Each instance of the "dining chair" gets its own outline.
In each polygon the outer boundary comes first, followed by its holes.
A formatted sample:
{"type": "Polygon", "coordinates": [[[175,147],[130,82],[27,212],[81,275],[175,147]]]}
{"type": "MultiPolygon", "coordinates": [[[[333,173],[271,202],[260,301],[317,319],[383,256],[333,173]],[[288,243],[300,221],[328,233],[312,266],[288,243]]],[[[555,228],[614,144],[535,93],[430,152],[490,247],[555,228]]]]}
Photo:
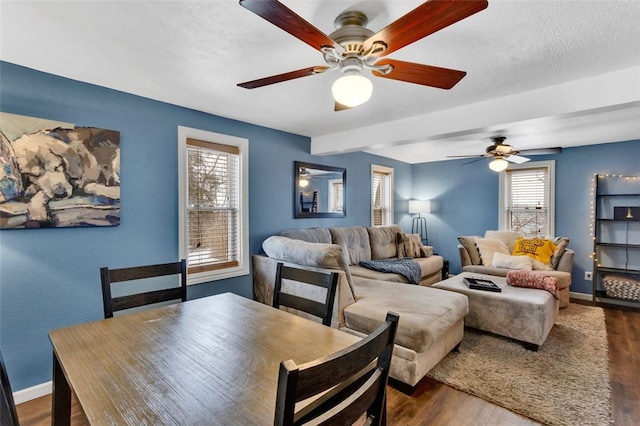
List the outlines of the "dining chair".
{"type": "Polygon", "coordinates": [[[399,319],[396,313],[388,312],[384,323],[371,333],[358,342],[336,353],[299,365],[290,359],[280,363],[274,424],[283,426],[304,424],[309,422],[315,424],[352,424],[366,413],[366,424],[377,425],[386,425],[386,390],[395,336],[399,319]],[[296,403],[313,397],[316,399],[296,411],[296,403]]]}
{"type": "Polygon", "coordinates": [[[114,312],[157,303],[176,300],[187,301],[187,284],[186,261],[183,259],[178,262],[114,269],[103,267],[100,270],[103,297],[104,317],[109,318],[113,317],[114,312]],[[116,297],[112,297],[112,284],[120,282],[137,280],[179,274],[180,276],[180,286],[151,291],[137,293],[116,297]]]}
{"type": "Polygon", "coordinates": [[[274,286],[273,307],[277,308],[283,306],[302,311],[320,318],[324,325],[330,326],[332,317],[334,302],[338,280],[338,275],[336,272],[328,273],[290,267],[283,265],[283,263],[277,263],[276,278],[274,286]],[[296,295],[283,291],[283,279],[311,285],[326,288],[326,297],[324,303],[298,295],[296,295]]]}
{"type": "Polygon", "coordinates": [[[0,400],[0,426],[17,426],[19,425],[17,413],[12,391],[5,365],[1,352],[0,353],[0,376],[2,388],[2,392],[0,400]]]}

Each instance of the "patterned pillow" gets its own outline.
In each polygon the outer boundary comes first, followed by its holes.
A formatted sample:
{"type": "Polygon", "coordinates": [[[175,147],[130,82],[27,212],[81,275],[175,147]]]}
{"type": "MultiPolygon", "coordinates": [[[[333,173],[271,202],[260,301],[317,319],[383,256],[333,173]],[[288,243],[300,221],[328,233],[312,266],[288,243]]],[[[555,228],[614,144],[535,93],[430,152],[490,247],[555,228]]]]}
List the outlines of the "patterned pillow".
{"type": "MultiPolygon", "coordinates": [[[[536,238],[524,239],[526,238],[518,238],[515,243],[513,251],[511,254],[516,255],[525,255],[530,257],[544,265],[548,268],[551,268],[551,259],[557,247],[551,240],[536,238]]],[[[536,264],[534,262],[534,269],[543,269],[541,268],[536,268],[536,264]]]]}
{"type": "Polygon", "coordinates": [[[459,236],[458,239],[459,243],[466,249],[469,255],[472,265],[480,265],[482,264],[479,252],[475,241],[478,236],[459,236]]]}
{"type": "Polygon", "coordinates": [[[551,259],[551,265],[554,270],[556,270],[558,266],[561,257],[564,253],[570,241],[570,239],[566,237],[556,237],[553,241],[557,248],[554,253],[551,259]]]}
{"type": "Polygon", "coordinates": [[[397,250],[399,258],[410,257],[415,258],[422,257],[421,245],[421,238],[420,234],[409,234],[398,232],[396,236],[397,250]]]}
{"type": "Polygon", "coordinates": [[[548,276],[541,272],[518,270],[515,270],[507,272],[506,279],[508,285],[519,287],[542,289],[547,291],[554,295],[555,299],[559,299],[558,282],[558,278],[554,277],[548,276]]]}

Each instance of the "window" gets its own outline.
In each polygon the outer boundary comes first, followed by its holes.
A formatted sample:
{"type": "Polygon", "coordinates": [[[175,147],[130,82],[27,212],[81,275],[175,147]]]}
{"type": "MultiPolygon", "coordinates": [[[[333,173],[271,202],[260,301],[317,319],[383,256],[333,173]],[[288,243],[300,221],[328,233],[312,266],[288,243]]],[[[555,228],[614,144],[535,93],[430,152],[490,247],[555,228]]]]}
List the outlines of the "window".
{"type": "Polygon", "coordinates": [[[328,182],[329,204],[329,212],[343,212],[343,179],[330,179],[328,182]]]}
{"type": "Polygon", "coordinates": [[[394,221],[393,192],[394,194],[394,172],[393,168],[375,165],[371,166],[371,175],[372,179],[371,184],[372,195],[371,208],[371,220],[372,226],[391,225],[394,221]]]}
{"type": "Polygon", "coordinates": [[[179,219],[180,257],[188,259],[188,284],[198,283],[249,274],[248,257],[248,140],[180,126],[179,131],[179,219]]]}
{"type": "Polygon", "coordinates": [[[554,225],[555,217],[554,205],[555,193],[555,161],[545,161],[520,164],[511,164],[509,168],[501,173],[500,186],[500,229],[522,232],[527,238],[538,237],[550,237],[555,235],[554,225]]]}

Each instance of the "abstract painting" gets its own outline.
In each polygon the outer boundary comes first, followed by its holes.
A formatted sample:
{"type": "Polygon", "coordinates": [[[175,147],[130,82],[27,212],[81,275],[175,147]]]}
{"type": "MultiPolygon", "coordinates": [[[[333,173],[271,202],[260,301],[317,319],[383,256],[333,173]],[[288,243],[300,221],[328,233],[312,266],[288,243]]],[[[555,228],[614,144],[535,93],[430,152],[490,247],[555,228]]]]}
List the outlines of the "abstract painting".
{"type": "Polygon", "coordinates": [[[0,120],[0,229],[33,228],[115,226],[120,224],[120,139],[118,131],[89,127],[77,127],[72,124],[1,112],[0,120]]]}

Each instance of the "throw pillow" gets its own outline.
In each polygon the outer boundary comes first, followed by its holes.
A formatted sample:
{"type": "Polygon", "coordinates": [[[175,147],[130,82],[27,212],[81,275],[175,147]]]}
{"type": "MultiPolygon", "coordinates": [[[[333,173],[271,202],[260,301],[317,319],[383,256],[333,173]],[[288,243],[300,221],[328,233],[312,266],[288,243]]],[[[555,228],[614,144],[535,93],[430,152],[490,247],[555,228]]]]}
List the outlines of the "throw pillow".
{"type": "Polygon", "coordinates": [[[554,270],[558,270],[557,269],[560,259],[566,250],[570,241],[568,237],[556,237],[553,241],[557,248],[554,253],[551,259],[551,265],[554,270]]]}
{"type": "Polygon", "coordinates": [[[529,270],[529,271],[533,269],[533,259],[527,256],[514,256],[497,252],[494,254],[491,266],[498,268],[504,268],[518,270],[529,270]]]}
{"type": "MultiPolygon", "coordinates": [[[[532,238],[528,239],[524,238],[518,238],[515,243],[512,255],[526,255],[540,262],[550,268],[551,268],[551,259],[557,247],[551,240],[538,238],[532,238]]],[[[534,269],[536,269],[535,264],[534,265],[534,269]]]]}
{"type": "Polygon", "coordinates": [[[480,253],[481,260],[481,264],[485,266],[491,266],[494,254],[497,252],[505,254],[510,254],[508,249],[506,245],[502,242],[498,240],[489,238],[476,238],[476,244],[480,253]]]}
{"type": "Polygon", "coordinates": [[[479,236],[459,236],[458,239],[459,243],[466,249],[469,255],[472,265],[481,265],[481,261],[480,254],[476,245],[475,239],[479,236]]]}
{"type": "Polygon", "coordinates": [[[521,232],[513,231],[486,230],[484,237],[489,238],[496,239],[502,241],[506,245],[510,252],[513,251],[514,245],[516,240],[525,236],[521,232]]]}
{"type": "Polygon", "coordinates": [[[414,258],[421,257],[421,238],[419,234],[409,234],[398,232],[396,236],[397,247],[398,257],[401,258],[406,257],[410,257],[414,258]]]}
{"type": "Polygon", "coordinates": [[[557,300],[559,298],[558,289],[558,278],[554,277],[548,276],[541,272],[531,271],[517,271],[515,270],[507,272],[506,279],[508,285],[519,287],[542,289],[552,293],[557,300]]]}

